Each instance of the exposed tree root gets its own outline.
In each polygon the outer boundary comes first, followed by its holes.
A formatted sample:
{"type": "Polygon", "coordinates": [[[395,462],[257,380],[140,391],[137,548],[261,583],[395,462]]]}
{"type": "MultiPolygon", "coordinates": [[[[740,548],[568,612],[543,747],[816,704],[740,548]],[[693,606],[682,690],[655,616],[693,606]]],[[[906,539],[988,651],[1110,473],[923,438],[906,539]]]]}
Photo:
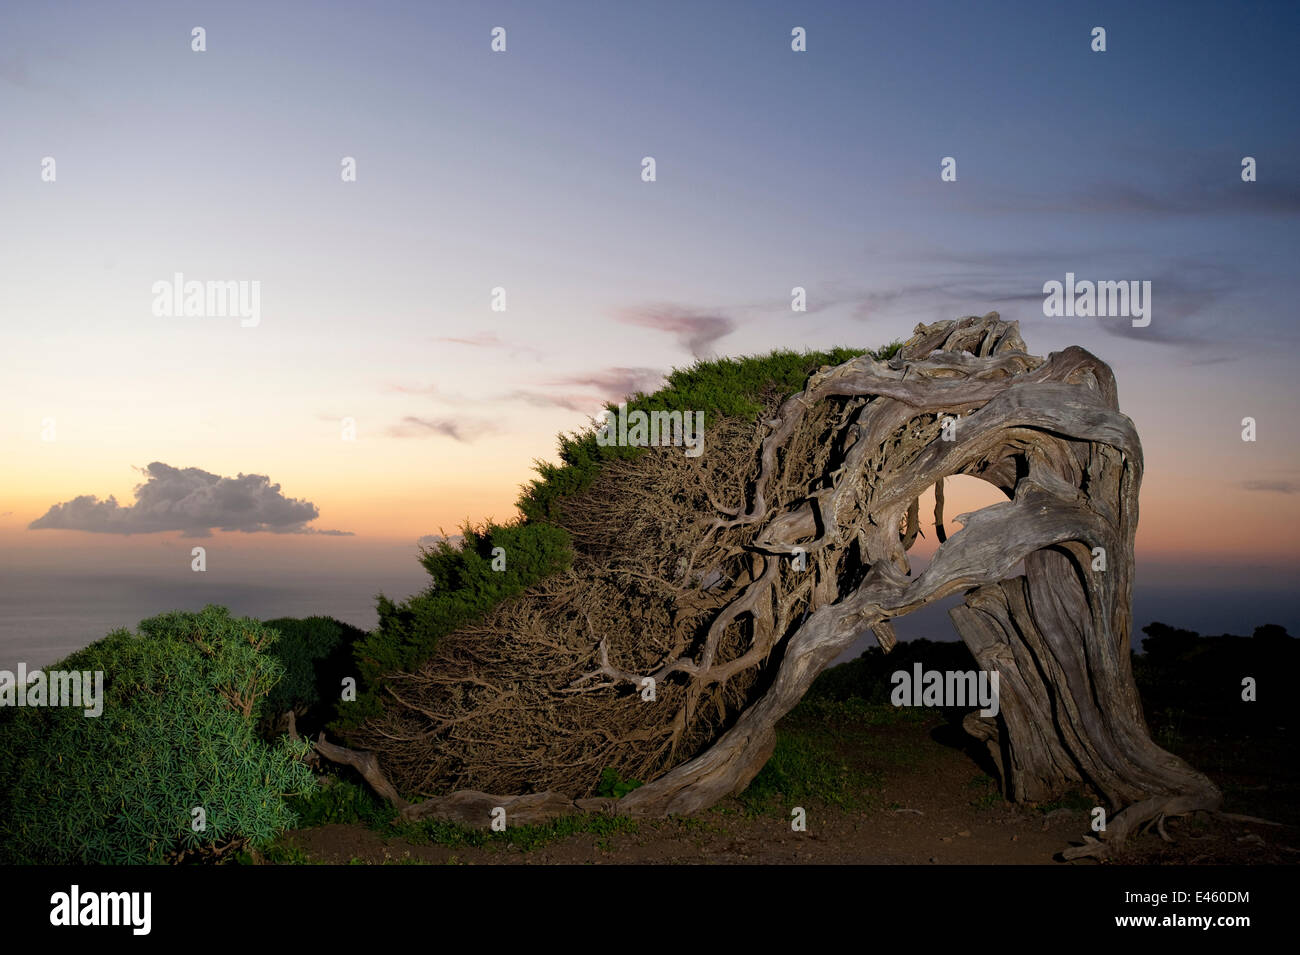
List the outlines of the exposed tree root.
{"type": "Polygon", "coordinates": [[[313,751],[336,763],[357,769],[374,791],[398,810],[398,819],[409,821],[432,819],[455,822],[477,828],[490,828],[495,812],[504,811],[503,823],[507,825],[525,825],[541,823],[567,815],[586,812],[614,812],[617,800],[605,798],[573,800],[559,793],[549,792],[519,796],[497,796],[476,791],[462,790],[445,797],[433,797],[414,804],[404,801],[383,773],[373,753],[358,751],[326,742],[323,733],[312,745],[313,751]]]}
{"type": "Polygon", "coordinates": [[[407,808],[410,804],[401,797],[382,772],[377,759],[373,753],[354,750],[326,742],[323,731],[313,745],[313,750],[329,760],[341,764],[348,765],[357,770],[376,793],[400,810],[407,808]]]}

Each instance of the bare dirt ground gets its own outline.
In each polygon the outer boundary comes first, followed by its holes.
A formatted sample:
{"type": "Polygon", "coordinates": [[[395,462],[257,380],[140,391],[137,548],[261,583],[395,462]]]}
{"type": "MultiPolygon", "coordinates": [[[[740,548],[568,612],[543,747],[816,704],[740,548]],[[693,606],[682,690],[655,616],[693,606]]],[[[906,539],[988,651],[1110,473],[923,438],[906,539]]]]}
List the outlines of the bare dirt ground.
{"type": "MultiPolygon", "coordinates": [[[[637,821],[631,831],[573,833],[522,846],[494,837],[481,844],[451,844],[387,835],[359,824],[337,824],[296,831],[282,839],[281,861],[345,864],[763,864],[1060,865],[1056,854],[1089,831],[1091,800],[1082,792],[1047,806],[1013,806],[1002,799],[988,773],[951,725],[937,716],[840,735],[817,759],[842,760],[841,769],[860,785],[853,797],[836,805],[810,797],[800,801],[807,814],[807,831],[791,831],[791,804],[778,794],[761,807],[734,799],[692,818],[637,821]]],[[[1293,864],[1300,860],[1300,829],[1200,817],[1167,823],[1171,844],[1152,833],[1139,838],[1113,862],[1140,864],[1293,864]]],[[[1294,805],[1294,770],[1263,778],[1243,773],[1216,773],[1206,767],[1228,796],[1227,810],[1251,815],[1294,805]]],[[[786,737],[798,744],[804,736],[786,737]]]]}

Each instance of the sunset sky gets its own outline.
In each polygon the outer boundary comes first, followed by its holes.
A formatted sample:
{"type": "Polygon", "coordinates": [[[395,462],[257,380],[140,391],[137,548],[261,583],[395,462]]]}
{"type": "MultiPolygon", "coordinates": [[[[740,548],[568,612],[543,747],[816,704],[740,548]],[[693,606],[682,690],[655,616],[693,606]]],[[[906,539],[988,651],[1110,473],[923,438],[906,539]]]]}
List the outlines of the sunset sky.
{"type": "MultiPolygon", "coordinates": [[[[264,575],[383,559],[413,567],[414,541],[473,519],[507,519],[535,458],[554,458],[556,433],[580,428],[603,406],[700,357],[890,342],[922,323],[999,310],[1040,356],[1076,343],[1110,363],[1147,455],[1138,536],[1138,581],[1293,590],[1300,551],[1300,429],[1296,374],[1300,174],[1296,5],[1090,4],[1087,13],[1054,4],[662,3],[167,3],[122,12],[113,4],[4,5],[0,23],[0,571],[118,567],[187,571],[194,527],[153,530],[128,515],[104,531],[30,526],[55,506],[88,494],[129,506],[151,463],[227,477],[264,474],[283,496],[315,505],[315,519],[197,540],[264,575]],[[1043,284],[1077,278],[1152,281],[1152,320],[1043,317],[1043,284]],[[193,281],[260,281],[261,318],[154,316],[152,286],[178,273],[193,281]],[[791,287],[807,288],[808,312],[791,312],[791,287]],[[1107,29],[1107,51],[1090,50],[1092,27],[1107,29]],[[506,53],[489,49],[495,26],[507,28],[506,53]],[[807,29],[807,52],[790,50],[794,26],[807,29]],[[940,161],[954,156],[958,180],[941,182],[940,161]],[[644,156],[655,157],[658,181],[641,181],[644,156]],[[1257,160],[1257,182],[1241,181],[1245,156],[1257,160]],[[356,182],[341,180],[342,158],[356,158],[356,182]],[[1241,440],[1245,416],[1257,419],[1257,442],[1241,440]],[[206,52],[191,50],[193,27],[206,29],[206,52]],[[507,289],[507,311],[489,307],[496,286],[507,289]],[[342,418],[356,419],[356,440],[342,440],[342,418]],[[56,181],[42,181],[44,157],[56,160],[56,181]]],[[[949,514],[987,499],[950,492],[949,514]]]]}

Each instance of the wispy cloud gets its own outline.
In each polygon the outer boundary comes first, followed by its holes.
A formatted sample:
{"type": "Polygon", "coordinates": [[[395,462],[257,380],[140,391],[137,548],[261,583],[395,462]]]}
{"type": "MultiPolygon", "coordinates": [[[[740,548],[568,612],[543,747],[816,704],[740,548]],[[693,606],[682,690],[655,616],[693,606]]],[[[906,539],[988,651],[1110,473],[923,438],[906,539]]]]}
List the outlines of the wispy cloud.
{"type": "Polygon", "coordinates": [[[430,384],[425,386],[411,385],[393,384],[386,387],[388,391],[401,394],[423,396],[438,396],[442,393],[436,384],[430,384]]]}
{"type": "Polygon", "coordinates": [[[504,396],[504,400],[521,402],[536,407],[556,407],[579,412],[591,412],[599,405],[600,399],[590,394],[574,393],[550,393],[542,391],[517,390],[504,396]]]}
{"type": "Polygon", "coordinates": [[[463,443],[469,443],[478,437],[497,430],[495,426],[487,422],[479,421],[470,421],[458,418],[427,418],[407,415],[399,423],[390,427],[387,432],[389,436],[400,438],[413,438],[435,436],[445,436],[463,443]]]}
{"type": "Polygon", "coordinates": [[[588,375],[565,377],[541,383],[539,387],[544,390],[519,389],[506,396],[509,400],[519,400],[540,407],[552,406],[588,413],[597,411],[606,403],[619,401],[638,393],[651,393],[663,385],[664,373],[650,368],[624,367],[610,367],[588,375]],[[586,388],[586,391],[573,391],[574,388],[586,388]]]}
{"type": "Polygon", "coordinates": [[[30,91],[35,91],[41,87],[32,79],[25,59],[22,54],[17,54],[0,57],[0,79],[18,88],[30,91]]]}
{"type": "Polygon", "coordinates": [[[526,355],[540,360],[542,354],[540,350],[526,345],[504,341],[496,333],[486,332],[466,337],[459,337],[451,336],[434,338],[434,342],[465,347],[503,350],[513,356],[526,355]]]}
{"type": "MultiPolygon", "coordinates": [[[[1115,336],[1151,344],[1169,345],[1192,350],[1223,347],[1227,335],[1214,325],[1232,324],[1233,320],[1224,303],[1246,285],[1247,278],[1241,271],[1221,264],[1186,260],[1169,264],[1159,273],[1151,277],[1151,324],[1146,327],[1134,327],[1129,320],[1097,319],[1103,331],[1115,336]]],[[[1139,278],[1133,275],[1111,275],[1104,278],[1139,278]]]]}
{"type": "MultiPolygon", "coordinates": [[[[387,391],[431,398],[435,403],[452,408],[487,406],[501,402],[523,403],[536,407],[555,407],[586,413],[598,412],[603,405],[638,393],[655,391],[663,384],[664,372],[652,368],[612,366],[594,372],[540,380],[508,392],[482,396],[459,395],[443,392],[436,385],[414,386],[396,384],[387,386],[387,391]]],[[[485,425],[467,426],[462,419],[449,417],[429,418],[413,414],[402,419],[402,423],[389,429],[389,435],[397,437],[410,437],[430,433],[440,433],[463,441],[488,429],[485,425]]],[[[330,416],[321,416],[327,420],[338,420],[330,416]]]]}
{"type": "Polygon", "coordinates": [[[1248,491],[1271,492],[1290,495],[1300,493],[1300,486],[1297,482],[1284,480],[1248,480],[1241,483],[1241,487],[1248,491]]]}
{"type": "Polygon", "coordinates": [[[671,335],[697,359],[711,356],[711,346],[735,329],[737,323],[729,317],[710,311],[688,309],[670,305],[650,305],[625,308],[618,312],[617,319],[621,323],[663,331],[671,335]]]}
{"type": "Polygon", "coordinates": [[[148,479],[134,489],[135,504],[122,505],[112,496],[103,501],[92,495],[84,495],[50,507],[46,514],[28,524],[30,529],[63,529],[128,535],[179,530],[186,536],[205,537],[215,528],[226,531],[324,534],[350,536],[350,532],[309,528],[307,524],[319,516],[317,505],[305,500],[288,498],[265,475],[251,474],[225,477],[193,467],[179,468],[155,461],[143,470],[148,479]]]}
{"type": "Polygon", "coordinates": [[[84,116],[95,115],[70,89],[35,75],[29,67],[28,55],[34,56],[36,62],[43,66],[46,74],[64,72],[69,61],[67,55],[59,48],[48,46],[42,49],[28,49],[14,53],[0,54],[0,84],[6,84],[15,89],[39,98],[51,98],[59,101],[60,108],[84,116]]]}
{"type": "Polygon", "coordinates": [[[1178,183],[1160,191],[1139,188],[1129,184],[1110,183],[1093,186],[1070,197],[1070,210],[1098,214],[1132,214],[1146,216],[1220,216],[1233,214],[1294,216],[1300,213],[1300,190],[1292,177],[1271,178],[1252,183],[1239,182],[1239,177],[1218,176],[1212,184],[1203,181],[1178,183]]]}
{"type": "Polygon", "coordinates": [[[1188,257],[1156,260],[1136,252],[1110,250],[1106,255],[1093,251],[1047,253],[1027,252],[981,253],[958,255],[936,252],[912,261],[932,262],[934,279],[912,279],[840,295],[855,320],[874,321],[935,310],[953,315],[980,314],[995,309],[1012,318],[1027,305],[1029,314],[1018,316],[1036,321],[1087,323],[1110,335],[1150,344],[1175,346],[1197,355],[1210,348],[1222,353],[1225,342],[1224,325],[1232,323],[1233,302],[1240,306],[1238,295],[1255,291],[1259,280],[1238,267],[1188,257]],[[1066,271],[1076,272],[1076,280],[1150,280],[1152,284],[1152,321],[1147,327],[1135,327],[1124,318],[1073,318],[1049,319],[1041,314],[1044,281],[1064,281],[1066,271]]]}
{"type": "Polygon", "coordinates": [[[1254,216],[1294,216],[1300,213],[1300,189],[1294,169],[1274,169],[1254,182],[1241,182],[1239,165],[1224,166],[1218,156],[1210,159],[1198,159],[1196,168],[1151,186],[1125,181],[1099,181],[1049,194],[1023,192],[1013,189],[987,190],[966,194],[959,200],[965,208],[984,212],[1083,215],[1130,215],[1144,218],[1247,215],[1254,216]]]}

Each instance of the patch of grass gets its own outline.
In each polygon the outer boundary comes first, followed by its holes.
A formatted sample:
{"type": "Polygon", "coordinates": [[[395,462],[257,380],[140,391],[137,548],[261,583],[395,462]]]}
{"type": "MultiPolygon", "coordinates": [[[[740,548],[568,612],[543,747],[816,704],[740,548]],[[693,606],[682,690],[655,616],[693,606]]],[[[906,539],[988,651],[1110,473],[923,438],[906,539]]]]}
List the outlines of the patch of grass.
{"type": "MultiPolygon", "coordinates": [[[[676,824],[680,829],[687,832],[696,831],[723,831],[723,827],[718,824],[700,816],[673,816],[669,819],[676,824]]],[[[725,810],[718,807],[713,808],[720,814],[734,814],[734,810],[725,810]]]]}
{"type": "Polygon", "coordinates": [[[413,823],[399,823],[396,828],[399,836],[408,842],[418,845],[438,845],[457,848],[480,848],[488,844],[490,834],[483,830],[439,820],[421,820],[413,823]]]}
{"type": "Polygon", "coordinates": [[[896,768],[915,769],[934,759],[938,751],[926,734],[915,731],[940,719],[939,711],[920,708],[896,707],[888,703],[876,703],[853,697],[845,700],[806,699],[786,719],[787,728],[800,728],[823,738],[833,745],[858,753],[875,769],[896,768]],[[902,730],[898,732],[881,732],[889,729],[902,730]]]}
{"type": "MultiPolygon", "coordinates": [[[[305,849],[289,839],[283,837],[268,845],[263,854],[266,864],[281,865],[313,865],[318,863],[312,859],[305,849]]],[[[247,862],[252,861],[241,856],[240,861],[247,862]]]]}
{"type": "Polygon", "coordinates": [[[794,806],[812,802],[848,809],[866,808],[872,802],[873,792],[880,786],[880,777],[851,765],[822,733],[778,728],[776,745],[772,757],[739,798],[747,813],[774,813],[784,815],[794,806]]]}
{"type": "Polygon", "coordinates": [[[312,828],[329,824],[361,824],[380,832],[392,831],[391,821],[396,812],[367,788],[345,779],[337,779],[331,784],[323,784],[314,791],[302,797],[291,797],[288,802],[297,815],[300,828],[312,828]]]}
{"type": "Polygon", "coordinates": [[[772,758],[739,798],[743,813],[785,813],[793,806],[813,801],[841,808],[862,810],[872,807],[884,779],[880,768],[895,766],[913,769],[934,758],[938,750],[924,734],[912,731],[882,734],[881,729],[920,727],[940,719],[938,711],[894,706],[887,702],[874,702],[855,696],[840,699],[827,695],[806,698],[777,726],[777,743],[772,758]]]}
{"type": "Polygon", "coordinates": [[[639,830],[639,821],[626,817],[592,813],[562,817],[545,824],[506,827],[505,832],[496,832],[435,820],[422,820],[418,822],[401,824],[396,827],[396,834],[414,844],[426,844],[457,848],[512,848],[526,852],[540,848],[579,834],[596,835],[607,845],[610,837],[619,834],[636,834],[639,830]]]}
{"type": "Polygon", "coordinates": [[[915,707],[896,707],[891,704],[868,702],[858,696],[842,700],[819,698],[804,699],[790,716],[797,720],[819,721],[831,728],[849,730],[921,724],[936,719],[936,711],[915,707]]]}
{"type": "MultiPolygon", "coordinates": [[[[683,837],[730,836],[731,832],[730,828],[722,822],[714,818],[710,818],[711,814],[703,816],[672,816],[667,820],[659,822],[661,826],[666,824],[675,826],[683,837]]],[[[716,814],[737,816],[741,813],[734,809],[729,809],[716,814]]]]}

